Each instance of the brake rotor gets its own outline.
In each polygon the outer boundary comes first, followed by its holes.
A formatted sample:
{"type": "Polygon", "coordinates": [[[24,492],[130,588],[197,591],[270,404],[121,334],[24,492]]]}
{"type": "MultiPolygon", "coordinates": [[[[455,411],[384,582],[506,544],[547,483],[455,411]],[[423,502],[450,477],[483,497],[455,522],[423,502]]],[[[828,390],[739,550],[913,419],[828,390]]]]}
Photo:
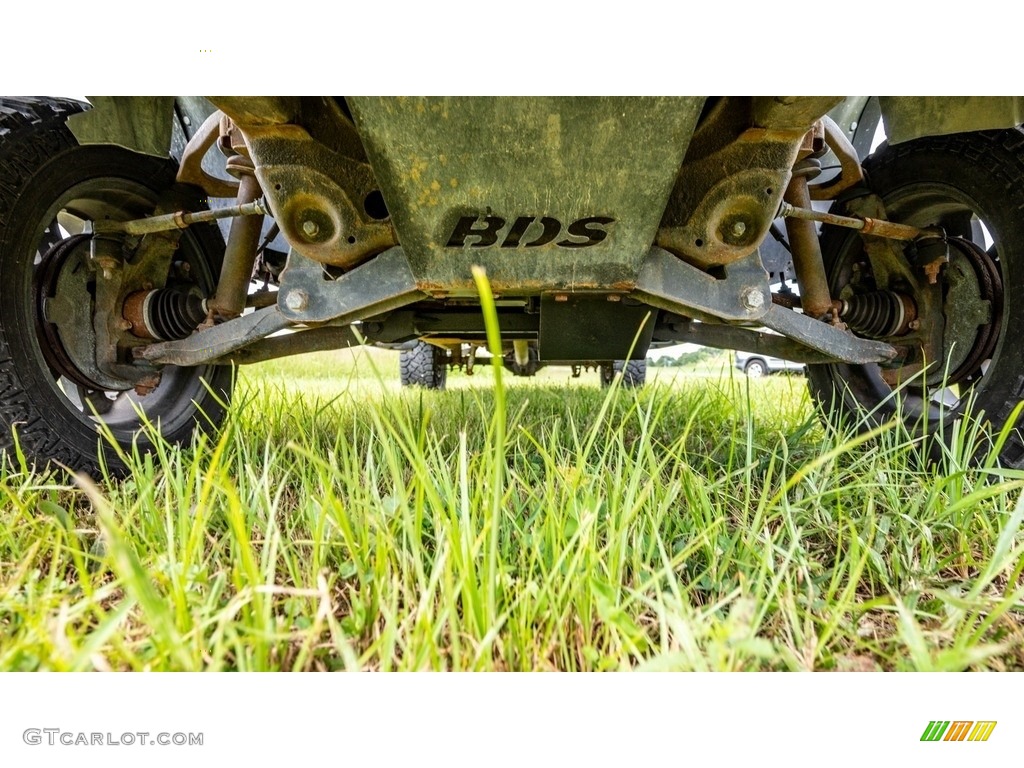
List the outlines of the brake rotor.
{"type": "Polygon", "coordinates": [[[953,384],[964,382],[970,383],[981,376],[983,363],[991,359],[1000,335],[1004,299],[1002,279],[999,267],[990,254],[970,240],[956,237],[949,239],[950,260],[944,273],[945,293],[943,304],[943,313],[946,320],[943,344],[949,371],[946,383],[953,384]]]}
{"type": "Polygon", "coordinates": [[[43,357],[55,377],[64,377],[87,390],[101,391],[111,388],[95,381],[104,377],[95,367],[95,333],[93,329],[94,277],[85,260],[90,234],[79,234],[59,241],[50,246],[35,269],[32,290],[36,331],[43,357]]]}

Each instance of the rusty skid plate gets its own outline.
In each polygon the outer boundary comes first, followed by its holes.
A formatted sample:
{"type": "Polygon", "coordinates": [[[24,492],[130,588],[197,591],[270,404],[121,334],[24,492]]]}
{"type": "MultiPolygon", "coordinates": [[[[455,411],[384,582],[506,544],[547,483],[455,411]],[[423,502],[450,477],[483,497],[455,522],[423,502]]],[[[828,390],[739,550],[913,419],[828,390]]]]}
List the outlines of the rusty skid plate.
{"type": "Polygon", "coordinates": [[[703,102],[703,98],[397,98],[353,97],[348,102],[419,288],[432,295],[476,294],[470,267],[483,265],[497,293],[528,295],[550,290],[631,289],[656,232],[703,102]]]}

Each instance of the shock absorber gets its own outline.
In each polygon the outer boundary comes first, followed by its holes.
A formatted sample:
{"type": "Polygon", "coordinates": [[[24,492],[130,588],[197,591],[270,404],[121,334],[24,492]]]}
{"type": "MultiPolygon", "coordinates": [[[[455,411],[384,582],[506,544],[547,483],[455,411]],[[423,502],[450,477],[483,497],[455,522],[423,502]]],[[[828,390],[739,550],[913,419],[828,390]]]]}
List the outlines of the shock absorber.
{"type": "Polygon", "coordinates": [[[856,295],[837,302],[839,318],[852,330],[864,337],[877,339],[903,335],[911,329],[911,325],[917,318],[915,304],[910,297],[890,291],[878,291],[869,293],[856,295]]]}
{"type": "Polygon", "coordinates": [[[188,337],[206,319],[209,305],[197,288],[189,289],[171,287],[160,289],[139,291],[128,296],[123,307],[123,317],[130,325],[130,331],[137,337],[159,341],[179,340],[188,337]]]}
{"type": "MultiPolygon", "coordinates": [[[[798,283],[800,287],[804,312],[816,318],[822,317],[833,308],[826,276],[818,236],[814,223],[794,218],[787,218],[785,222],[798,283]]],[[[820,174],[821,165],[818,157],[825,149],[812,144],[812,154],[797,162],[793,170],[792,178],[784,196],[785,204],[799,208],[810,208],[812,204],[807,182],[820,174]]]]}
{"type": "MultiPolygon", "coordinates": [[[[248,287],[252,278],[264,217],[260,214],[232,219],[221,271],[216,291],[209,301],[209,309],[217,318],[228,319],[240,315],[245,307],[248,287]]],[[[239,206],[251,205],[261,197],[262,191],[244,138],[232,121],[224,117],[221,124],[220,148],[227,156],[226,171],[240,180],[236,201],[239,206]]]]}

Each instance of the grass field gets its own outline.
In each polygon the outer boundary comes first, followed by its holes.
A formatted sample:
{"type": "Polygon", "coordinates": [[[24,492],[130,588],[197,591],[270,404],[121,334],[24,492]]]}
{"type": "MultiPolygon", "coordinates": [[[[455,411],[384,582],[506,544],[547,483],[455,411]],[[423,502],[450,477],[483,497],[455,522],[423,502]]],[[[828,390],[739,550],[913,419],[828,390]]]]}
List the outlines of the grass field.
{"type": "Polygon", "coordinates": [[[570,381],[568,369],[546,369],[536,380],[505,379],[500,387],[486,365],[471,378],[451,373],[447,393],[399,390],[396,353],[361,350],[263,364],[242,372],[227,425],[191,449],[134,458],[132,479],[99,485],[13,466],[0,471],[0,670],[172,669],[753,670],[1024,670],[1024,553],[1022,533],[1024,473],[984,466],[967,469],[969,428],[939,465],[925,470],[914,461],[904,431],[893,424],[869,440],[820,425],[813,414],[803,378],[786,376],[750,381],[722,366],[652,369],[652,384],[640,391],[601,390],[595,372],[570,381]]]}

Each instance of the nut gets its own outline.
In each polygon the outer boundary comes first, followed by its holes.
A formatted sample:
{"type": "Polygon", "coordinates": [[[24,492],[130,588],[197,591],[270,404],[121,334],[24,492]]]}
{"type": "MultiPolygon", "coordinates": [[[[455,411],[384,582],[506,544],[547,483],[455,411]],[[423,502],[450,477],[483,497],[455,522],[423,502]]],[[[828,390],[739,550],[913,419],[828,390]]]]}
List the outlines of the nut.
{"type": "Polygon", "coordinates": [[[743,237],[746,231],[746,224],[742,221],[736,221],[732,227],[732,233],[733,237],[738,239],[743,237]]]}
{"type": "Polygon", "coordinates": [[[756,288],[748,288],[743,291],[742,298],[742,302],[744,307],[749,310],[755,310],[761,308],[764,304],[764,296],[762,291],[756,288]]]}
{"type": "Polygon", "coordinates": [[[318,224],[314,220],[308,219],[302,223],[302,227],[303,233],[310,238],[315,238],[319,233],[320,229],[318,224]]]}
{"type": "Polygon", "coordinates": [[[286,308],[292,311],[300,311],[306,308],[308,304],[308,296],[305,291],[299,290],[290,290],[285,297],[285,304],[286,308]]]}

